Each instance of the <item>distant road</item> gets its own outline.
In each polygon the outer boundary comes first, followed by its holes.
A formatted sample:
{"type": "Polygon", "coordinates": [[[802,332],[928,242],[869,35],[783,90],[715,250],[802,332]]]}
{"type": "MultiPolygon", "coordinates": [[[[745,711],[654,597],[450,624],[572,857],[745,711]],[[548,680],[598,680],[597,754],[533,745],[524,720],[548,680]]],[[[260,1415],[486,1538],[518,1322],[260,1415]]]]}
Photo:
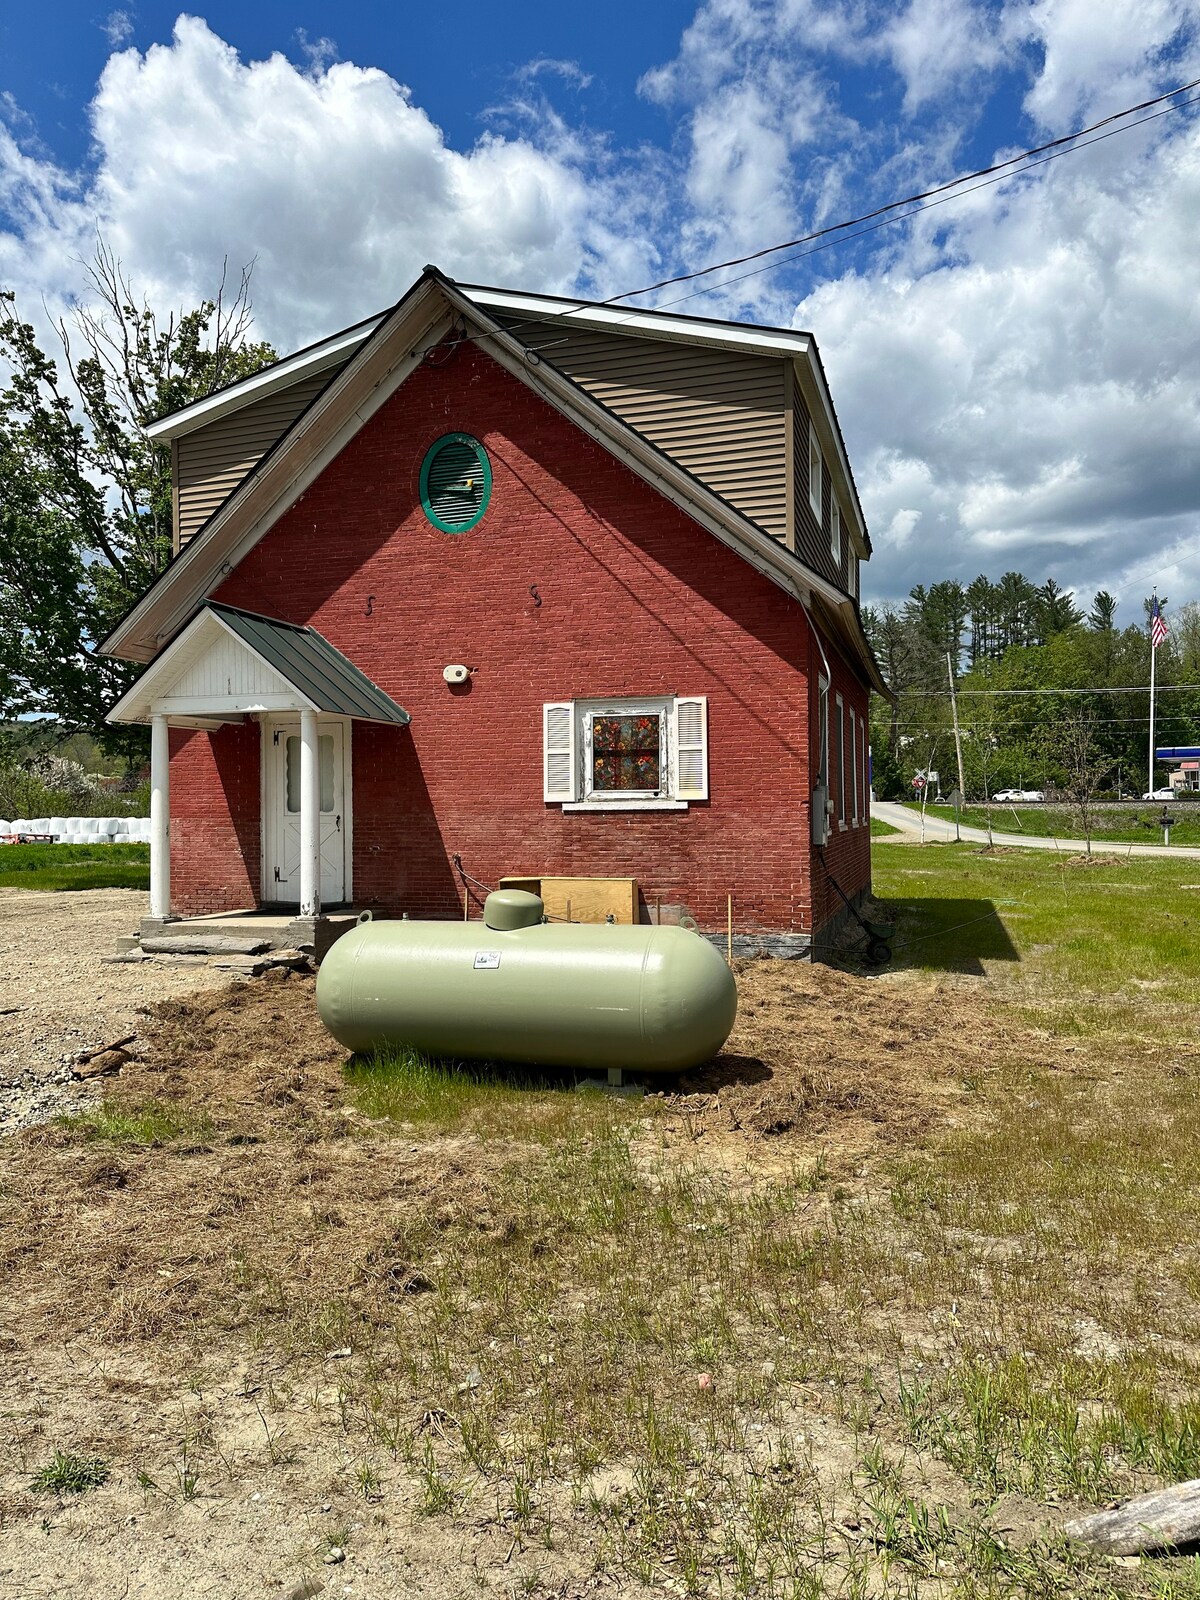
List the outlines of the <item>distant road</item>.
{"type": "MultiPolygon", "coordinates": [[[[910,843],[921,836],[921,820],[919,815],[896,803],[872,801],[871,816],[895,828],[905,837],[901,840],[891,841],[885,838],[875,843],[910,843]]],[[[1148,845],[1093,838],[1093,852],[1183,858],[1200,859],[1200,847],[1148,845]]],[[[992,841],[1003,846],[1057,851],[1066,854],[1077,854],[1085,849],[1084,841],[1077,839],[1062,839],[1001,831],[993,828],[992,841]]],[[[955,839],[955,823],[927,812],[924,827],[926,840],[942,842],[955,839]]],[[[961,825],[960,833],[962,841],[987,844],[987,830],[961,825]]]]}

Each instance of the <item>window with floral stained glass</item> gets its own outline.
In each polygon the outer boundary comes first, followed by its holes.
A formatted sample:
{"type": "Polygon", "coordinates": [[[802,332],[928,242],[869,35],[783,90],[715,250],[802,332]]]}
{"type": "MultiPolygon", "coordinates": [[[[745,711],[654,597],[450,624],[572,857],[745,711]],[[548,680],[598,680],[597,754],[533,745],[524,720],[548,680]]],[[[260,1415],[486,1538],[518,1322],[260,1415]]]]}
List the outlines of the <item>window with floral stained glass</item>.
{"type": "Polygon", "coordinates": [[[612,712],[591,714],[590,791],[599,794],[659,794],[662,785],[663,733],[662,714],[655,712],[633,714],[612,712]]]}
{"type": "Polygon", "coordinates": [[[707,697],[684,695],[546,702],[543,706],[543,799],[574,810],[681,809],[709,799],[707,697]]]}

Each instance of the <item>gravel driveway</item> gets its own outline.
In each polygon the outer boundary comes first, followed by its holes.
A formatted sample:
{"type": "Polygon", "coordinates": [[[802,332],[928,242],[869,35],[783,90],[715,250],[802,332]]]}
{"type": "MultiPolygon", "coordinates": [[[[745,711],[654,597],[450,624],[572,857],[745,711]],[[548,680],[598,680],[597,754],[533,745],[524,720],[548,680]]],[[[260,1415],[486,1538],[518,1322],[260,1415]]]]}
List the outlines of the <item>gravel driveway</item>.
{"type": "Polygon", "coordinates": [[[61,892],[0,888],[0,1133],[37,1122],[74,1105],[87,1090],[71,1081],[71,1065],[81,1052],[94,1049],[136,1030],[139,1008],[155,1001],[212,986],[220,980],[206,966],[172,966],[156,963],[105,965],[100,958],[114,950],[117,937],[133,932],[146,909],[142,891],[119,889],[61,892]]]}

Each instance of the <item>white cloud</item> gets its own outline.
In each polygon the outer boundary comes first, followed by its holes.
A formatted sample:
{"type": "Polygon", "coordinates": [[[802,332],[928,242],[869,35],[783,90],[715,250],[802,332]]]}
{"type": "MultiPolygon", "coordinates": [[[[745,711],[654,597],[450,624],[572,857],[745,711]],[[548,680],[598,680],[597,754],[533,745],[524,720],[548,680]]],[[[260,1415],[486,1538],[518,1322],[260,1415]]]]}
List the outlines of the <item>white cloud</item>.
{"type": "Polygon", "coordinates": [[[0,279],[15,285],[27,300],[45,293],[60,302],[80,281],[72,258],[88,254],[97,227],[154,301],[196,297],[214,284],[226,254],[234,265],[256,258],[255,299],[261,330],[281,346],[293,345],[393,302],[429,260],[460,278],[562,291],[590,281],[610,293],[614,271],[627,283],[648,272],[653,249],[643,239],[635,198],[592,166],[579,141],[545,127],[514,139],[487,134],[469,151],[456,151],[404,88],[382,71],[341,62],[300,70],[282,55],[246,63],[199,19],[183,16],[177,21],[172,44],[110,57],[90,112],[98,163],[93,174],[81,181],[20,150],[8,135],[0,149],[0,201],[17,226],[0,237],[0,279]]]}
{"type": "MultiPolygon", "coordinates": [[[[1009,199],[956,219],[939,265],[912,272],[904,261],[876,277],[850,275],[816,289],[797,309],[797,322],[816,330],[849,440],[869,521],[888,529],[899,505],[920,509],[923,520],[901,549],[883,540],[865,584],[869,592],[895,595],[931,575],[968,577],[1001,561],[1083,587],[1119,587],[1149,549],[1175,538],[1200,498],[1200,305],[1195,294],[1190,221],[1200,205],[1200,138],[1195,127],[1179,124],[1140,151],[1132,134],[1119,155],[1111,145],[1055,163],[1009,199]]],[[[1199,550],[1191,558],[1191,588],[1200,589],[1199,550]]],[[[920,239],[911,254],[924,259],[920,239]]]]}
{"type": "Polygon", "coordinates": [[[1198,76],[1189,66],[1194,59],[1195,33],[1200,11],[1194,0],[1123,0],[1117,5],[1097,5],[1094,0],[1008,0],[1002,28],[1007,39],[1039,50],[1043,61],[1026,98],[1026,109],[1046,128],[1056,133],[1149,97],[1174,83],[1198,76]],[[1164,54],[1175,43],[1174,63],[1182,73],[1169,72],[1163,82],[1164,54]]]}
{"type": "Polygon", "coordinates": [[[126,10],[113,10],[107,17],[103,25],[103,30],[111,46],[118,48],[126,43],[132,36],[134,29],[132,14],[126,10]]]}
{"type": "Polygon", "coordinates": [[[340,53],[336,44],[331,38],[322,35],[314,39],[310,38],[305,28],[301,27],[296,30],[296,38],[301,50],[307,61],[311,72],[320,74],[339,58],[340,53]]]}
{"type": "Polygon", "coordinates": [[[593,81],[593,74],[584,71],[578,62],[568,59],[539,57],[524,64],[516,74],[518,78],[527,81],[546,75],[555,76],[578,89],[587,88],[593,81]]]}
{"type": "Polygon", "coordinates": [[[979,75],[995,69],[1002,56],[992,17],[984,10],[958,0],[911,0],[906,10],[883,29],[879,39],[905,84],[904,109],[910,115],[951,88],[960,94],[969,89],[979,75]]]}
{"type": "MultiPolygon", "coordinates": [[[[795,322],[818,335],[878,552],[863,578],[866,594],[902,596],[913,583],[1017,565],[1086,590],[1141,585],[1165,546],[1189,592],[1200,592],[1200,545],[1185,538],[1200,497],[1200,303],[1194,293],[1192,224],[1200,205],[1200,140],[1182,112],[1053,163],[1027,179],[967,196],[877,238],[875,252],[784,308],[780,273],[768,273],[685,308],[723,305],[795,322]]],[[[645,94],[688,107],[688,214],[681,230],[690,265],[726,244],[763,243],[863,207],[864,192],[887,198],[962,170],[959,145],[994,77],[1014,79],[1035,127],[1057,132],[1197,76],[1197,0],[1137,0],[1098,13],[1091,0],[911,1],[898,8],[827,7],[821,36],[803,30],[807,0],[710,0],[684,36],[676,59],[642,81],[645,94]],[[830,124],[839,115],[836,75],[845,63],[892,70],[906,121],[830,124]],[[795,138],[781,112],[812,84],[823,115],[795,138]]]]}

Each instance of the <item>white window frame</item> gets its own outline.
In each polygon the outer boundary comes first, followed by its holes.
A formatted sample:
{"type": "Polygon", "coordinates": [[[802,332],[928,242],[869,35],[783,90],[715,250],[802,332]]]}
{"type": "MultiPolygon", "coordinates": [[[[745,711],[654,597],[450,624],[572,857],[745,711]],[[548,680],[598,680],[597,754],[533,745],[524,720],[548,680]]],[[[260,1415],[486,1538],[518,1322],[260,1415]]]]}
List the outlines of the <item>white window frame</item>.
{"type": "Polygon", "coordinates": [[[856,552],[851,548],[847,553],[847,589],[852,598],[858,599],[859,562],[856,552]]]}
{"type": "Polygon", "coordinates": [[[862,746],[862,770],[861,774],[862,794],[862,821],[869,826],[870,814],[870,753],[868,721],[866,715],[860,719],[862,746]]]}
{"type": "Polygon", "coordinates": [[[707,698],[702,696],[607,697],[546,704],[543,710],[543,761],[548,761],[547,733],[551,711],[569,709],[572,750],[571,778],[569,789],[554,793],[547,781],[543,797],[549,803],[560,803],[564,812],[687,810],[693,801],[708,799],[707,698]],[[593,718],[606,715],[621,716],[657,715],[660,720],[660,777],[664,780],[658,792],[597,790],[591,786],[593,718]],[[680,795],[680,749],[698,756],[699,784],[680,795]],[[681,737],[680,712],[683,706],[699,707],[699,738],[681,737]]]}
{"type": "Polygon", "coordinates": [[[838,745],[838,798],[837,813],[839,828],[845,829],[846,825],[845,746],[845,709],[842,696],[839,692],[835,697],[836,703],[836,733],[838,745]]]}
{"type": "Polygon", "coordinates": [[[809,463],[808,468],[810,505],[820,527],[822,520],[823,480],[824,468],[823,455],[815,429],[810,420],[809,429],[809,463]]]}
{"type": "Polygon", "coordinates": [[[858,745],[858,732],[856,711],[851,707],[849,711],[850,729],[852,813],[851,820],[852,826],[857,826],[860,819],[860,811],[858,745]]]}
{"type": "Polygon", "coordinates": [[[830,546],[832,559],[836,569],[840,570],[842,555],[842,530],[839,504],[835,494],[831,499],[830,522],[830,546]]]}
{"type": "Polygon", "coordinates": [[[635,802],[650,802],[673,798],[674,782],[672,741],[670,736],[674,703],[668,698],[576,701],[576,724],[578,731],[577,755],[582,761],[581,803],[591,806],[613,804],[623,808],[635,802]],[[658,790],[637,791],[594,790],[592,786],[592,740],[594,719],[603,716],[642,716],[657,715],[660,723],[659,757],[661,786],[658,790]]]}

